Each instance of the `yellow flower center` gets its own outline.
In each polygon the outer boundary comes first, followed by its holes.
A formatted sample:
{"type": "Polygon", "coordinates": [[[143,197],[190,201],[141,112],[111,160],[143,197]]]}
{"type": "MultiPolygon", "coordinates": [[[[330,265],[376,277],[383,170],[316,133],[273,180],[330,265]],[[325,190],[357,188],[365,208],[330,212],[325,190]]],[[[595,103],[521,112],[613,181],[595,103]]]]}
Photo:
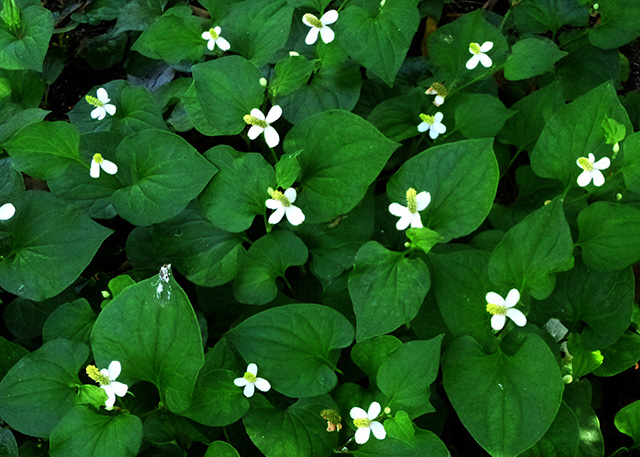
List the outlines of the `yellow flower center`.
{"type": "Polygon", "coordinates": [[[96,163],[101,164],[104,160],[101,154],[97,153],[95,155],[94,153],[93,159],[96,163]]]}
{"type": "Polygon", "coordinates": [[[579,157],[578,162],[581,168],[582,168],[586,171],[592,171],[593,169],[593,164],[589,159],[584,157],[579,157]]]}
{"type": "Polygon", "coordinates": [[[417,193],[415,189],[413,188],[409,188],[406,193],[406,195],[408,210],[413,214],[417,213],[417,198],[416,200],[417,193]]]}
{"type": "Polygon", "coordinates": [[[354,425],[359,428],[365,427],[369,427],[372,421],[370,419],[366,418],[357,418],[359,419],[354,419],[354,425]]]}
{"type": "Polygon", "coordinates": [[[472,53],[476,55],[481,53],[480,45],[477,43],[470,43],[469,47],[472,53]]]}
{"type": "Polygon", "coordinates": [[[273,199],[278,201],[281,202],[284,207],[288,207],[292,206],[290,201],[282,192],[278,191],[274,191],[270,194],[272,198],[273,199]]]}
{"type": "Polygon", "coordinates": [[[209,31],[209,33],[211,37],[211,39],[215,40],[219,38],[219,35],[215,32],[214,28],[210,28],[209,31]]]}
{"type": "Polygon", "coordinates": [[[434,124],[435,120],[434,121],[434,116],[430,116],[423,113],[422,112],[419,116],[422,121],[428,124],[434,124]]]}
{"type": "Polygon", "coordinates": [[[86,366],[86,372],[89,377],[96,382],[101,385],[109,385],[110,381],[109,378],[101,373],[96,366],[92,365],[86,366]]]}
{"type": "Polygon", "coordinates": [[[268,127],[269,124],[264,120],[259,119],[254,116],[248,114],[243,117],[243,120],[247,123],[245,124],[258,126],[264,129],[264,128],[268,127]]]}
{"type": "Polygon", "coordinates": [[[244,376],[244,379],[251,383],[255,383],[257,380],[257,376],[249,372],[245,372],[244,376]]]}
{"type": "Polygon", "coordinates": [[[503,306],[495,304],[489,303],[488,303],[486,307],[487,312],[488,312],[493,315],[506,315],[507,311],[507,308],[503,306]]]}
{"type": "Polygon", "coordinates": [[[86,95],[85,98],[87,102],[91,105],[95,107],[100,107],[104,105],[98,98],[88,95],[86,95]]]}
{"type": "Polygon", "coordinates": [[[318,28],[322,28],[323,26],[322,22],[316,17],[309,13],[304,14],[304,19],[310,24],[314,27],[318,28]]]}

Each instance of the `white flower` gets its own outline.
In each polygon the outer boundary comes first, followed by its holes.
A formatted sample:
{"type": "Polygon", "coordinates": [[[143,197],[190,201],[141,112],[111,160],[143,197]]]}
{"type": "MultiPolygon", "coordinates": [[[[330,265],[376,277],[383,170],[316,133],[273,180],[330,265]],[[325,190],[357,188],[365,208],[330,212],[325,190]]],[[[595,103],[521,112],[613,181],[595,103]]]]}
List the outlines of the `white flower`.
{"type": "Polygon", "coordinates": [[[108,397],[105,403],[105,407],[109,410],[113,408],[116,398],[116,396],[121,397],[125,396],[128,390],[128,386],[126,384],[115,381],[121,372],[121,365],[119,361],[112,361],[109,365],[107,369],[98,370],[95,366],[91,365],[87,366],[86,371],[88,376],[95,381],[99,383],[101,388],[106,392],[108,397]]]}
{"type": "Polygon", "coordinates": [[[14,205],[10,203],[7,203],[1,206],[0,207],[0,220],[8,220],[12,218],[15,213],[15,209],[14,205]]]}
{"type": "Polygon", "coordinates": [[[93,157],[91,162],[90,171],[90,176],[93,178],[98,178],[100,173],[100,167],[107,173],[112,175],[118,172],[118,168],[116,164],[108,160],[103,158],[101,154],[97,153],[93,157]]]}
{"type": "Polygon", "coordinates": [[[251,126],[248,132],[248,137],[252,140],[258,137],[260,133],[264,133],[265,140],[268,146],[272,148],[279,144],[279,136],[276,130],[270,124],[274,122],[280,118],[282,114],[282,108],[278,105],[274,105],[269,111],[266,117],[264,115],[259,109],[255,108],[251,110],[250,114],[245,115],[243,119],[247,124],[251,126]]]}
{"type": "Polygon", "coordinates": [[[303,23],[311,28],[306,37],[305,42],[308,46],[314,44],[317,40],[319,33],[322,40],[325,44],[331,43],[335,37],[333,30],[326,25],[336,23],[339,15],[336,10],[329,10],[319,19],[315,16],[309,13],[305,14],[302,19],[303,23]]]}
{"type": "Polygon", "coordinates": [[[417,128],[420,133],[424,132],[429,131],[429,135],[432,139],[436,139],[438,135],[446,132],[446,126],[441,122],[443,118],[443,114],[440,112],[438,112],[433,116],[426,115],[422,113],[419,116],[423,122],[418,125],[417,128]]]}
{"type": "Polygon", "coordinates": [[[403,230],[410,226],[414,228],[419,228],[423,227],[419,212],[427,208],[430,203],[431,199],[430,193],[425,191],[417,194],[415,189],[409,188],[406,193],[407,207],[402,206],[398,203],[391,203],[389,206],[389,210],[391,214],[401,218],[396,224],[396,228],[399,230],[403,230]]]}
{"type": "Polygon", "coordinates": [[[291,204],[297,199],[297,194],[296,190],[292,188],[288,188],[284,192],[269,190],[270,199],[265,202],[267,208],[275,210],[268,219],[269,224],[277,224],[286,215],[288,221],[295,226],[300,225],[305,220],[305,216],[301,209],[291,204]]]}
{"type": "Polygon", "coordinates": [[[469,47],[469,51],[473,56],[467,61],[466,66],[467,69],[471,70],[475,69],[479,62],[485,67],[488,68],[492,66],[492,60],[489,56],[484,54],[493,48],[493,42],[488,41],[480,45],[477,43],[470,43],[469,47]]]}
{"type": "Polygon", "coordinates": [[[202,39],[208,40],[207,47],[212,52],[217,44],[222,51],[227,51],[230,49],[230,45],[228,41],[220,36],[221,31],[221,27],[217,26],[202,33],[202,39]]]}
{"type": "Polygon", "coordinates": [[[514,308],[520,299],[520,295],[518,290],[514,288],[510,290],[505,300],[495,292],[490,292],[486,294],[486,300],[487,302],[486,311],[492,314],[491,323],[492,328],[497,331],[501,330],[504,326],[506,322],[506,317],[509,317],[517,326],[522,327],[526,324],[526,316],[519,310],[514,308]]]}
{"type": "Polygon", "coordinates": [[[436,95],[433,103],[435,106],[439,106],[443,104],[447,95],[447,91],[444,85],[435,81],[426,91],[425,94],[428,95],[436,95]]]}
{"type": "Polygon", "coordinates": [[[359,444],[363,444],[367,442],[372,431],[376,439],[383,440],[386,436],[386,432],[382,423],[373,420],[377,418],[381,411],[381,405],[377,402],[373,402],[366,413],[362,408],[355,407],[350,410],[350,415],[353,420],[357,428],[355,435],[355,441],[359,444]]]}
{"type": "Polygon", "coordinates": [[[604,176],[601,171],[607,169],[610,165],[610,158],[605,157],[595,162],[595,155],[589,152],[588,158],[580,157],[576,162],[579,167],[583,169],[583,172],[577,177],[577,182],[580,187],[586,187],[591,181],[593,178],[593,184],[598,187],[603,185],[605,181],[604,176]]]}
{"type": "Polygon", "coordinates": [[[247,397],[253,396],[256,387],[263,392],[267,392],[271,387],[270,383],[264,379],[256,376],[258,371],[258,367],[255,363],[251,363],[247,366],[247,370],[243,377],[237,378],[234,380],[234,384],[239,387],[244,387],[243,393],[247,397]]]}
{"type": "Polygon", "coordinates": [[[99,88],[97,91],[97,98],[89,95],[88,94],[85,98],[88,103],[95,107],[95,109],[91,111],[91,118],[101,120],[105,118],[106,114],[113,115],[116,113],[116,109],[115,105],[108,103],[110,99],[107,92],[104,88],[99,88]]]}

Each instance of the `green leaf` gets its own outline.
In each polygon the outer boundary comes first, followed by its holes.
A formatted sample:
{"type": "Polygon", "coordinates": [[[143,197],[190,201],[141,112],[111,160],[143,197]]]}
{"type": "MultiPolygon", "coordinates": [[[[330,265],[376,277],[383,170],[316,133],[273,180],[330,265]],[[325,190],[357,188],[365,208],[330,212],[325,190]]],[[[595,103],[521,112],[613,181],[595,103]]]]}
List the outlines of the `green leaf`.
{"type": "Polygon", "coordinates": [[[283,154],[278,161],[275,166],[276,178],[276,182],[279,187],[286,189],[292,186],[295,182],[300,172],[300,165],[297,159],[298,153],[292,154],[283,154]]]}
{"type": "Polygon", "coordinates": [[[590,373],[600,366],[603,362],[603,356],[600,350],[590,350],[586,348],[579,333],[570,333],[568,339],[568,350],[572,357],[572,373],[573,379],[578,379],[590,373]]]}
{"type": "Polygon", "coordinates": [[[640,260],[640,247],[637,242],[640,232],[640,210],[630,206],[608,202],[597,202],[582,210],[578,216],[578,225],[580,234],[577,245],[581,247],[583,261],[589,267],[597,271],[613,271],[622,269],[640,260]]]}
{"type": "Polygon", "coordinates": [[[331,451],[338,446],[338,434],[326,432],[326,421],[318,414],[324,409],[335,408],[335,404],[329,395],[324,395],[317,397],[300,399],[283,411],[274,408],[268,401],[261,397],[257,398],[250,411],[243,419],[244,426],[251,440],[262,453],[271,457],[302,457],[316,455],[330,455],[331,451]]]}
{"type": "Polygon", "coordinates": [[[455,112],[455,122],[454,129],[459,132],[467,138],[482,138],[493,137],[498,133],[505,123],[514,113],[505,107],[504,105],[498,98],[488,94],[464,94],[455,98],[447,104],[446,108],[455,112]]]}
{"type": "Polygon", "coordinates": [[[21,10],[20,36],[16,37],[6,26],[4,22],[0,22],[0,68],[10,70],[34,70],[39,72],[43,71],[43,63],[53,31],[53,16],[50,11],[40,6],[30,6],[21,10]]]}
{"type": "Polygon", "coordinates": [[[391,335],[382,335],[380,336],[371,338],[355,344],[351,352],[351,357],[354,363],[365,372],[372,382],[375,381],[379,368],[391,352],[403,345],[402,342],[397,338],[391,335]]]}
{"type": "Polygon", "coordinates": [[[131,30],[142,31],[147,29],[162,13],[165,6],[169,0],[132,0],[127,2],[120,12],[115,29],[118,31],[127,31],[131,30]]]}
{"type": "Polygon", "coordinates": [[[558,364],[546,343],[538,335],[520,333],[517,337],[505,338],[496,352],[488,353],[471,336],[463,336],[454,340],[446,354],[442,365],[445,390],[459,418],[473,437],[486,451],[495,456],[514,457],[530,447],[542,437],[555,418],[562,400],[563,384],[558,364]]]}
{"type": "Polygon", "coordinates": [[[429,387],[435,380],[438,373],[440,362],[440,348],[442,340],[442,336],[427,341],[421,340],[407,342],[388,355],[378,370],[376,382],[381,391],[388,399],[387,405],[393,411],[402,410],[407,412],[410,417],[414,418],[435,410],[428,400],[429,387]]]}
{"type": "Polygon", "coordinates": [[[335,26],[337,40],[354,60],[382,79],[388,86],[393,86],[396,75],[404,60],[412,40],[418,28],[420,16],[414,0],[397,0],[386,3],[382,6],[378,3],[365,0],[357,0],[349,3],[344,10],[340,13],[340,17],[335,26]]]}
{"type": "Polygon", "coordinates": [[[601,125],[602,131],[606,139],[606,143],[609,144],[614,145],[613,148],[614,152],[617,152],[615,145],[619,142],[625,139],[626,135],[626,127],[615,120],[606,116],[601,125]]]}
{"type": "Polygon", "coordinates": [[[39,191],[29,191],[24,194],[24,198],[15,205],[17,209],[15,216],[3,224],[10,236],[11,244],[4,246],[0,242],[0,256],[4,256],[0,262],[0,286],[6,290],[27,299],[40,301],[58,294],[75,281],[92,259],[101,244],[112,232],[96,223],[83,213],[47,192],[39,191]]]}
{"type": "Polygon", "coordinates": [[[436,232],[425,227],[420,228],[409,228],[406,233],[411,243],[410,247],[414,249],[419,249],[427,255],[435,245],[445,240],[441,235],[436,232]]]}
{"type": "Polygon", "coordinates": [[[120,361],[122,366],[121,381],[130,385],[137,380],[150,381],[159,389],[161,401],[173,412],[184,411],[189,405],[197,374],[204,364],[201,332],[193,308],[182,288],[170,277],[166,283],[161,277],[152,277],[129,287],[116,296],[100,313],[91,334],[92,348],[98,367],[104,367],[114,360],[120,361]],[[135,336],[135,344],[130,343],[135,336]]]}
{"type": "Polygon", "coordinates": [[[12,367],[21,359],[29,353],[29,351],[23,347],[7,340],[0,336],[0,379],[4,378],[8,371],[12,367]]]}
{"type": "Polygon", "coordinates": [[[556,32],[564,25],[579,26],[583,26],[587,25],[588,19],[588,7],[579,4],[577,0],[528,0],[514,5],[513,10],[513,15],[516,26],[521,33],[541,33],[551,29],[555,37],[556,32]]]}
{"type": "Polygon", "coordinates": [[[634,444],[632,448],[636,448],[640,447],[640,399],[624,407],[615,415],[614,422],[617,429],[621,432],[633,438],[634,444]]]}
{"type": "Polygon", "coordinates": [[[493,73],[492,68],[501,64],[505,61],[508,48],[506,40],[500,31],[486,20],[486,11],[479,9],[473,12],[465,14],[456,20],[439,28],[429,36],[428,43],[429,54],[434,64],[442,73],[440,80],[446,80],[449,91],[454,87],[459,86],[473,79],[477,79],[483,75],[493,73]],[[493,47],[487,54],[492,60],[493,64],[491,68],[486,68],[480,64],[473,70],[467,70],[466,63],[473,56],[469,51],[469,43],[477,43],[481,45],[486,41],[493,42],[493,47]]]}
{"type": "Polygon", "coordinates": [[[511,110],[516,112],[514,116],[507,120],[498,138],[502,142],[515,145],[518,150],[532,151],[544,127],[550,120],[558,108],[565,105],[561,89],[559,82],[555,82],[519,100],[511,106],[511,110]]]}
{"type": "MultiPolygon", "coordinates": [[[[153,225],[147,229],[139,228],[134,230],[147,230],[154,247],[154,256],[158,264],[169,262],[192,282],[202,287],[215,287],[229,282],[235,278],[245,251],[242,245],[243,238],[233,234],[219,229],[203,218],[196,210],[186,209],[176,216],[160,224],[153,225]]],[[[127,248],[127,252],[130,258],[138,254],[143,255],[144,248],[131,241],[127,248]]]]}
{"type": "Polygon", "coordinates": [[[287,0],[288,4],[294,7],[299,8],[315,8],[316,11],[324,11],[325,9],[331,2],[330,0],[287,0]]]}
{"type": "Polygon", "coordinates": [[[184,61],[194,62],[201,58],[206,48],[206,42],[201,35],[203,31],[200,22],[197,17],[192,15],[192,10],[186,6],[178,6],[169,9],[159,18],[148,26],[135,42],[131,49],[147,57],[164,61],[170,64],[178,64],[184,61]]]}
{"type": "Polygon", "coordinates": [[[604,363],[594,371],[594,375],[607,377],[616,375],[634,366],[640,359],[640,335],[636,332],[626,331],[619,340],[601,351],[604,358],[604,363]]]}
{"type": "Polygon", "coordinates": [[[49,341],[59,338],[65,338],[74,341],[81,342],[88,345],[90,332],[96,319],[96,315],[86,299],[82,298],[71,302],[67,303],[60,306],[50,315],[45,322],[42,335],[44,342],[49,341]]]}
{"type": "Polygon", "coordinates": [[[119,215],[133,224],[144,226],[164,221],[180,213],[190,201],[199,195],[215,172],[215,168],[198,153],[188,142],[177,135],[168,132],[156,130],[145,130],[128,136],[120,143],[116,152],[117,165],[130,172],[120,172],[119,177],[125,186],[113,193],[112,202],[119,215]]]}
{"type": "Polygon", "coordinates": [[[360,248],[354,260],[354,268],[349,277],[349,292],[354,308],[357,324],[357,341],[391,332],[403,324],[409,323],[416,315],[430,287],[429,269],[420,258],[408,259],[401,253],[390,251],[375,241],[370,241],[360,248]]]}
{"type": "Polygon", "coordinates": [[[538,176],[560,180],[565,186],[574,183],[582,170],[576,164],[576,160],[581,157],[587,157],[590,152],[598,158],[611,155],[611,146],[606,145],[606,139],[599,127],[606,116],[621,122],[630,132],[632,128],[627,113],[621,105],[611,83],[605,83],[567,105],[560,107],[552,118],[546,125],[536,145],[531,154],[531,164],[534,171],[538,176]]]}
{"type": "Polygon", "coordinates": [[[446,241],[469,234],[483,222],[491,209],[496,192],[499,172],[492,146],[492,139],[480,139],[468,140],[431,147],[405,162],[389,181],[387,187],[387,194],[390,202],[399,202],[403,206],[406,201],[406,193],[409,188],[415,188],[416,192],[428,191],[431,196],[431,204],[421,213],[424,226],[440,234],[446,241]]]}
{"type": "MultiPolygon", "coordinates": [[[[44,122],[34,123],[26,126],[13,136],[12,140],[4,146],[12,159],[12,163],[15,168],[37,179],[48,180],[62,175],[68,166],[77,163],[84,163],[79,154],[80,135],[77,128],[66,122],[59,121],[55,122],[44,122]]],[[[87,173],[90,165],[86,163],[87,173]]]]}
{"type": "Polygon", "coordinates": [[[555,283],[554,272],[567,270],[572,267],[572,259],[573,245],[570,229],[565,218],[561,199],[557,198],[530,214],[506,233],[503,239],[494,250],[489,261],[489,276],[495,285],[505,289],[516,288],[521,292],[529,291],[534,298],[541,299],[548,297],[553,290],[555,283]]]}
{"type": "Polygon", "coordinates": [[[623,143],[624,161],[624,166],[622,170],[624,178],[625,187],[632,192],[640,192],[640,132],[630,134],[623,143]]]}
{"type": "Polygon", "coordinates": [[[384,421],[384,426],[388,436],[404,441],[409,444],[413,444],[415,433],[414,425],[409,416],[405,411],[399,411],[391,418],[384,421]]]}
{"type": "Polygon", "coordinates": [[[636,0],[631,0],[621,3],[611,0],[598,1],[598,12],[600,17],[593,28],[589,29],[589,41],[595,46],[605,49],[612,49],[617,48],[631,42],[640,36],[639,20],[640,14],[640,1],[636,0]]]}
{"type": "Polygon", "coordinates": [[[0,115],[0,144],[3,144],[9,141],[13,135],[26,125],[37,123],[43,120],[50,111],[43,110],[38,108],[30,108],[25,110],[21,109],[9,116],[0,115]]]}
{"type": "Polygon", "coordinates": [[[576,456],[579,443],[579,433],[580,431],[577,418],[570,408],[563,402],[561,405],[557,415],[550,427],[540,440],[531,448],[520,455],[520,457],[555,457],[576,456]]]}
{"type": "Polygon", "coordinates": [[[600,457],[604,456],[604,443],[599,420],[591,406],[592,398],[592,389],[588,380],[583,380],[578,382],[574,381],[565,387],[564,398],[565,403],[570,407],[578,420],[580,429],[579,434],[580,441],[577,456],[600,457]]]}
{"type": "Polygon", "coordinates": [[[295,125],[289,132],[284,143],[285,152],[292,153],[303,150],[297,157],[301,167],[301,189],[296,205],[302,209],[306,217],[306,223],[315,223],[326,222],[350,211],[364,196],[369,186],[376,178],[393,152],[400,145],[386,139],[378,130],[358,116],[344,111],[332,110],[316,114],[295,125]]]}
{"type": "MultiPolygon", "coordinates": [[[[353,341],[354,329],[344,316],[329,307],[313,304],[296,304],[276,307],[259,313],[245,320],[225,335],[229,344],[235,348],[247,362],[252,362],[258,364],[260,376],[268,380],[276,391],[293,398],[322,395],[333,389],[337,383],[337,377],[334,371],[342,348],[348,347],[353,341]]],[[[319,417],[319,411],[331,406],[323,406],[313,413],[319,417]]]]}
{"type": "Polygon", "coordinates": [[[240,454],[236,451],[234,447],[228,443],[223,441],[215,441],[209,445],[205,453],[204,457],[240,457],[240,454]]]}
{"type": "Polygon", "coordinates": [[[252,109],[261,107],[265,89],[259,84],[261,74],[254,64],[239,56],[228,56],[192,66],[193,84],[183,98],[184,106],[191,121],[196,129],[201,133],[210,136],[239,134],[247,126],[243,119],[252,109]]]}
{"type": "MultiPolygon", "coordinates": [[[[362,78],[359,67],[350,60],[344,50],[338,46],[319,43],[313,49],[317,54],[316,69],[308,82],[300,87],[289,95],[276,95],[276,100],[282,108],[284,118],[295,124],[317,113],[333,109],[341,109],[349,112],[354,108],[359,98],[362,84],[362,78]]],[[[300,59],[303,57],[293,57],[293,59],[300,59]]]]}
{"type": "Polygon", "coordinates": [[[0,454],[4,457],[19,457],[19,452],[17,443],[13,434],[11,430],[3,428],[4,429],[0,429],[0,454]]]}
{"type": "Polygon", "coordinates": [[[241,263],[234,284],[234,295],[239,302],[249,304],[265,304],[271,302],[276,296],[279,291],[275,280],[279,277],[284,278],[286,269],[290,267],[305,264],[308,258],[308,251],[304,243],[290,231],[278,230],[264,236],[252,244],[241,263]]]}
{"type": "Polygon", "coordinates": [[[243,394],[243,389],[234,385],[234,379],[239,377],[230,371],[220,369],[208,370],[204,367],[198,375],[190,407],[180,414],[206,426],[226,426],[235,422],[244,416],[249,409],[249,403],[243,394]]]}
{"type": "Polygon", "coordinates": [[[422,88],[416,88],[407,94],[387,99],[376,105],[368,116],[367,120],[382,132],[390,140],[399,142],[418,135],[417,126],[420,122],[419,114],[428,110],[422,88]]]}
{"type": "Polygon", "coordinates": [[[275,66],[274,71],[274,78],[271,84],[271,90],[274,96],[279,97],[284,97],[296,91],[307,83],[319,60],[308,60],[305,56],[298,55],[280,60],[275,66]]]}
{"type": "Polygon", "coordinates": [[[630,268],[608,273],[593,271],[584,266],[581,262],[577,262],[574,268],[567,272],[558,275],[558,281],[553,293],[545,300],[536,305],[536,310],[547,319],[552,316],[560,319],[566,327],[581,334],[583,344],[586,350],[592,351],[605,348],[619,339],[630,324],[633,300],[633,274],[630,268]]]}
{"type": "Polygon", "coordinates": [[[289,35],[294,8],[288,6],[286,0],[247,0],[233,5],[220,23],[224,37],[229,41],[232,51],[241,55],[259,67],[264,65],[273,59],[276,52],[286,45],[289,35]]]}
{"type": "Polygon", "coordinates": [[[388,436],[382,440],[378,440],[374,438],[367,440],[369,441],[351,453],[358,457],[372,457],[391,456],[414,457],[423,457],[428,455],[430,457],[448,457],[450,454],[445,444],[433,432],[426,430],[417,430],[413,442],[410,444],[403,440],[388,436]]]}
{"type": "Polygon", "coordinates": [[[132,457],[137,455],[141,445],[143,429],[141,420],[137,416],[128,414],[120,414],[116,416],[101,415],[94,410],[84,406],[77,406],[68,413],[60,422],[53,431],[50,438],[50,457],[100,457],[113,456],[132,457]]]}
{"type": "Polygon", "coordinates": [[[550,40],[530,37],[517,42],[512,48],[512,52],[505,64],[504,75],[507,80],[516,81],[529,78],[543,74],[549,71],[553,71],[554,64],[568,53],[560,50],[556,44],[550,40]]]}
{"type": "Polygon", "coordinates": [[[269,196],[267,189],[275,185],[276,180],[273,168],[260,153],[241,153],[226,145],[220,145],[206,151],[205,156],[219,171],[208,184],[200,196],[199,200],[204,210],[204,214],[213,225],[223,230],[236,233],[246,230],[251,226],[256,215],[264,215],[266,210],[265,203],[269,196]]]}
{"type": "Polygon", "coordinates": [[[23,357],[7,374],[0,383],[0,416],[14,429],[24,434],[46,438],[58,423],[75,405],[76,390],[75,386],[79,384],[78,373],[89,355],[89,349],[84,344],[58,339],[43,344],[39,349],[23,357]]]}

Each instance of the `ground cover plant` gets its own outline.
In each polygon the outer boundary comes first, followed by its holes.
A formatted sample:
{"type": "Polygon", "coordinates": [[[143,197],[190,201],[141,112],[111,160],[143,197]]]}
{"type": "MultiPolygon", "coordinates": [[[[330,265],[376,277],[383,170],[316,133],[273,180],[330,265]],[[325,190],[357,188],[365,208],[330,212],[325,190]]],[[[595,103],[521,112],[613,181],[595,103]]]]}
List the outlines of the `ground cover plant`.
{"type": "Polygon", "coordinates": [[[73,1],[1,0],[0,25],[0,456],[328,456],[335,453],[362,456],[580,456],[631,455],[640,447],[640,325],[633,268],[640,260],[640,0],[500,0],[487,2],[428,0],[115,0],[73,1]]]}

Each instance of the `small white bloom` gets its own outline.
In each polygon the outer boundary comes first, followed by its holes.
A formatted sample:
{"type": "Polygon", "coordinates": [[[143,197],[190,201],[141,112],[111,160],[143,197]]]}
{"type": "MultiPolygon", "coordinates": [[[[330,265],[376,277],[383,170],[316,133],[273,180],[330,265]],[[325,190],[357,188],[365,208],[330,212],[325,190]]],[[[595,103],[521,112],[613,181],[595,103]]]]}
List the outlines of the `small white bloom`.
{"type": "Polygon", "coordinates": [[[436,95],[433,103],[435,106],[439,106],[443,104],[447,95],[447,91],[444,85],[435,81],[426,91],[425,94],[428,95],[436,95]]]}
{"type": "Polygon", "coordinates": [[[319,33],[322,40],[325,44],[331,43],[335,37],[333,30],[327,26],[336,22],[339,15],[336,10],[329,10],[319,19],[315,16],[307,12],[303,17],[303,23],[311,28],[306,37],[305,42],[308,46],[314,44],[317,40],[319,33]]]}
{"type": "Polygon", "coordinates": [[[267,114],[266,119],[263,113],[259,109],[255,108],[251,110],[250,114],[245,115],[243,119],[247,124],[251,126],[248,132],[248,136],[252,141],[264,132],[265,141],[269,147],[273,148],[279,144],[279,136],[276,130],[270,124],[274,122],[280,118],[282,114],[282,108],[278,105],[274,105],[267,114]]]}
{"type": "Polygon", "coordinates": [[[259,83],[262,87],[266,87],[268,84],[268,82],[266,78],[262,77],[259,79],[259,83]]]}
{"type": "Polygon", "coordinates": [[[491,67],[492,63],[492,59],[488,55],[484,54],[493,48],[493,42],[488,41],[480,45],[477,43],[470,43],[469,47],[469,51],[473,56],[467,61],[466,66],[467,69],[472,70],[480,63],[487,68],[491,67]]]}
{"type": "Polygon", "coordinates": [[[367,442],[372,431],[375,437],[380,440],[384,439],[386,436],[386,431],[384,428],[383,424],[375,420],[379,415],[381,411],[381,405],[377,402],[373,402],[366,413],[362,408],[355,407],[350,410],[350,415],[353,420],[357,428],[355,435],[355,441],[359,444],[363,444],[367,442]]]}
{"type": "Polygon", "coordinates": [[[583,172],[577,177],[577,182],[580,187],[584,187],[588,185],[593,178],[593,184],[598,187],[602,186],[604,184],[605,180],[604,176],[601,171],[607,169],[610,165],[610,159],[607,157],[602,158],[596,162],[594,154],[589,153],[588,158],[580,157],[576,162],[579,167],[583,169],[583,172]]]}
{"type": "Polygon", "coordinates": [[[498,294],[494,292],[490,292],[486,294],[486,300],[487,302],[486,311],[492,314],[491,323],[492,328],[497,331],[501,330],[504,326],[506,322],[506,317],[509,317],[517,326],[522,327],[526,324],[526,316],[519,310],[514,308],[520,299],[520,295],[518,290],[514,288],[510,290],[505,300],[498,294]]]}
{"type": "Polygon", "coordinates": [[[406,193],[407,207],[402,206],[398,203],[391,203],[389,206],[389,210],[391,214],[400,218],[396,224],[396,228],[399,230],[404,230],[410,225],[414,228],[419,228],[423,227],[419,212],[427,208],[430,203],[431,199],[430,193],[425,191],[417,194],[415,189],[409,188],[406,193]]]}
{"type": "Polygon", "coordinates": [[[121,397],[125,396],[128,390],[128,386],[126,384],[116,381],[121,372],[121,365],[119,361],[112,361],[109,365],[107,369],[98,370],[96,366],[90,365],[86,367],[86,372],[89,377],[100,384],[100,387],[106,392],[108,397],[105,403],[105,407],[109,410],[113,408],[116,398],[116,396],[121,397]]]}
{"type": "Polygon", "coordinates": [[[257,376],[258,368],[255,363],[251,363],[247,366],[247,370],[243,377],[237,378],[234,380],[234,384],[239,387],[244,387],[243,393],[247,397],[253,396],[256,387],[263,392],[267,392],[271,387],[270,383],[264,379],[257,376]]]}
{"type": "Polygon", "coordinates": [[[8,220],[12,218],[15,213],[15,209],[14,205],[10,203],[7,203],[1,206],[0,207],[0,220],[8,220]]]}
{"type": "Polygon", "coordinates": [[[429,131],[429,135],[432,139],[436,139],[438,135],[446,132],[446,126],[442,123],[443,115],[441,112],[438,112],[433,116],[426,115],[422,113],[419,116],[422,121],[417,127],[418,131],[422,133],[423,132],[429,131]]]}
{"type": "Polygon", "coordinates": [[[202,33],[202,38],[209,41],[207,43],[207,48],[211,51],[213,51],[216,45],[223,51],[228,51],[230,48],[230,44],[227,40],[220,36],[221,31],[221,27],[217,26],[202,33]]]}
{"type": "Polygon", "coordinates": [[[107,173],[112,175],[118,172],[118,168],[116,164],[108,160],[103,158],[101,154],[97,153],[93,156],[90,167],[90,176],[93,178],[98,178],[100,173],[100,167],[107,173]]]}
{"type": "Polygon", "coordinates": [[[301,209],[291,204],[297,199],[297,194],[296,190],[292,188],[289,188],[283,192],[277,191],[272,191],[268,194],[272,197],[265,202],[267,208],[274,210],[268,220],[269,224],[277,224],[286,215],[288,221],[295,226],[300,225],[305,220],[305,216],[301,209]]]}
{"type": "Polygon", "coordinates": [[[107,92],[104,88],[98,88],[97,91],[97,98],[89,95],[88,94],[85,98],[88,103],[95,107],[95,109],[91,111],[91,118],[101,120],[105,118],[106,114],[113,115],[116,113],[116,109],[115,105],[109,103],[110,99],[107,92]]]}
{"type": "Polygon", "coordinates": [[[296,57],[301,55],[298,52],[294,51],[290,51],[289,54],[290,57],[296,57]]]}

